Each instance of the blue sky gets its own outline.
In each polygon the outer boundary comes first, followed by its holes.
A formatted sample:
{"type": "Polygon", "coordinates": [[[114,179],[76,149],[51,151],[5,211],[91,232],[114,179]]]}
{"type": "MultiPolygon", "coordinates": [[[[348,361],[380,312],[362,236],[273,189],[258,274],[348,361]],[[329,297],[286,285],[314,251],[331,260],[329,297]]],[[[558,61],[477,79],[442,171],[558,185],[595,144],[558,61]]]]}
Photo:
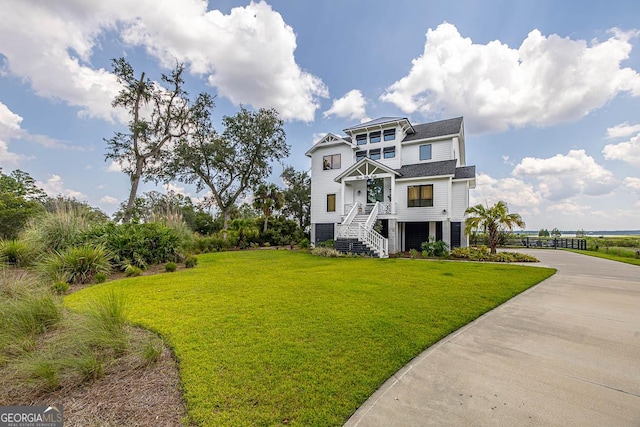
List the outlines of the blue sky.
{"type": "MultiPolygon", "coordinates": [[[[337,133],[366,119],[402,115],[415,124],[460,116],[465,118],[467,163],[477,165],[478,184],[471,194],[471,203],[490,203],[505,199],[512,211],[521,213],[529,229],[547,228],[601,230],[640,229],[640,4],[634,1],[456,1],[294,1],[245,2],[181,0],[44,1],[0,0],[0,165],[5,173],[17,168],[28,171],[50,195],[63,194],[85,200],[111,214],[128,195],[128,179],[114,163],[104,161],[106,139],[121,129],[127,117],[109,106],[118,86],[111,72],[111,58],[125,56],[137,69],[156,79],[178,61],[185,62],[188,71],[186,88],[194,96],[203,90],[217,95],[215,119],[234,114],[242,104],[250,108],[275,107],[286,121],[287,142],[293,147],[286,163],[305,170],[311,165],[303,153],[325,132],[337,133]]],[[[177,182],[168,187],[197,199],[205,195],[177,182]]],[[[146,183],[141,191],[166,189],[146,183]]]]}

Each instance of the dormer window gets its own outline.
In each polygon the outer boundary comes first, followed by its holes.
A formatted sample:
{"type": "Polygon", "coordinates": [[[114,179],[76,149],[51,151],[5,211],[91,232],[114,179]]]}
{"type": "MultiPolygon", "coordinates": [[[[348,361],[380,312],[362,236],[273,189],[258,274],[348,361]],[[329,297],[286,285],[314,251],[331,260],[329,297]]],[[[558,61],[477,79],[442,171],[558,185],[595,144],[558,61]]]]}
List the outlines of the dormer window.
{"type": "Polygon", "coordinates": [[[392,147],[385,147],[383,151],[384,153],[384,158],[387,159],[391,158],[395,158],[395,146],[390,146],[392,147]]]}
{"type": "Polygon", "coordinates": [[[356,141],[357,145],[365,145],[367,142],[367,134],[359,134],[361,135],[356,135],[356,141]]]}
{"type": "Polygon", "coordinates": [[[369,155],[370,159],[375,160],[379,160],[381,157],[381,151],[378,147],[378,149],[373,149],[369,151],[369,155]]]}
{"type": "Polygon", "coordinates": [[[388,129],[384,131],[383,135],[384,141],[388,141],[395,140],[395,136],[396,130],[394,129],[388,129]]]}
{"type": "Polygon", "coordinates": [[[377,143],[381,141],[381,132],[379,131],[375,131],[377,132],[371,132],[370,135],[370,143],[377,143]]]}
{"type": "Polygon", "coordinates": [[[430,144],[426,144],[424,145],[420,145],[419,150],[419,158],[421,161],[424,160],[431,160],[432,156],[432,145],[430,144]]]}

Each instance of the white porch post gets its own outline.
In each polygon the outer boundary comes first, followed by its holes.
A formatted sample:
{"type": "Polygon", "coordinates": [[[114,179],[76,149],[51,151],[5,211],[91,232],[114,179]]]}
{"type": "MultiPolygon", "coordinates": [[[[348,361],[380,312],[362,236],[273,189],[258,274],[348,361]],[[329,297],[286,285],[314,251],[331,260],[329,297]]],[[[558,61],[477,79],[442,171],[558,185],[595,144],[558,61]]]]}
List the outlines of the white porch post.
{"type": "Polygon", "coordinates": [[[341,181],[341,191],[340,204],[340,208],[341,216],[343,216],[347,214],[345,211],[345,194],[346,186],[345,181],[343,178],[341,181]]]}
{"type": "Polygon", "coordinates": [[[392,173],[391,180],[391,189],[390,187],[391,195],[391,214],[396,214],[396,198],[395,185],[395,181],[396,177],[392,173]]]}

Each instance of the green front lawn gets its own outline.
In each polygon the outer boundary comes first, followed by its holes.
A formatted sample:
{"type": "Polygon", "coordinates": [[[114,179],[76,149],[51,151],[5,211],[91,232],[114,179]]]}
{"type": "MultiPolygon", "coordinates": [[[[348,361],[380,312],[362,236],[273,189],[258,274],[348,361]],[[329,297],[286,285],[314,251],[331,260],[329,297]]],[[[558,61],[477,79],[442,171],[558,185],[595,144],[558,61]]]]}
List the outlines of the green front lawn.
{"type": "Polygon", "coordinates": [[[480,315],[553,274],[551,269],[507,265],[398,259],[320,258],[299,252],[265,250],[201,255],[196,269],[116,281],[90,287],[66,297],[66,305],[79,310],[98,295],[113,289],[124,294],[130,303],[130,321],[160,333],[173,348],[179,361],[184,391],[191,421],[204,426],[239,425],[341,425],[389,377],[423,350],[480,315]]]}
{"type": "Polygon", "coordinates": [[[640,266],[640,259],[621,256],[613,254],[604,253],[600,252],[570,249],[565,249],[569,251],[590,256],[611,260],[625,263],[640,266]]]}

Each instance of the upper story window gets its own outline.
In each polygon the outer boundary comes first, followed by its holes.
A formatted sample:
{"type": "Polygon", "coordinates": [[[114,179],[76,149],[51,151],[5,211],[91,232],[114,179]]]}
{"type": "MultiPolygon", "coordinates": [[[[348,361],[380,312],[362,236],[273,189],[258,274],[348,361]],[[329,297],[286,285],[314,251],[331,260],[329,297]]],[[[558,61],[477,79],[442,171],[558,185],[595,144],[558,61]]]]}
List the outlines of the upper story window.
{"type": "Polygon", "coordinates": [[[360,161],[361,160],[366,157],[366,151],[357,151],[356,154],[356,162],[360,161]]]}
{"type": "Polygon", "coordinates": [[[408,207],[433,207],[433,184],[427,185],[407,186],[408,192],[407,198],[408,202],[408,207]]]}
{"type": "Polygon", "coordinates": [[[430,160],[432,157],[432,145],[430,144],[426,144],[424,145],[420,145],[419,150],[419,159],[422,160],[430,160]]]}
{"type": "Polygon", "coordinates": [[[370,143],[377,143],[381,141],[381,132],[379,131],[375,131],[377,132],[371,132],[369,135],[370,139],[370,143]]]}
{"type": "Polygon", "coordinates": [[[369,158],[373,160],[379,160],[381,157],[381,149],[379,148],[377,149],[373,149],[369,151],[369,158]]]}
{"type": "Polygon", "coordinates": [[[383,136],[384,141],[388,141],[395,140],[395,137],[396,129],[388,129],[384,131],[383,136]]]}
{"type": "Polygon", "coordinates": [[[383,150],[383,156],[385,159],[394,158],[395,158],[395,146],[391,146],[393,147],[385,147],[383,150]]]}
{"type": "Polygon", "coordinates": [[[331,155],[323,156],[323,170],[340,169],[341,167],[341,154],[335,154],[331,155]]]}
{"type": "Polygon", "coordinates": [[[357,145],[365,145],[367,142],[367,134],[359,134],[361,135],[356,135],[356,141],[357,145]]]}

